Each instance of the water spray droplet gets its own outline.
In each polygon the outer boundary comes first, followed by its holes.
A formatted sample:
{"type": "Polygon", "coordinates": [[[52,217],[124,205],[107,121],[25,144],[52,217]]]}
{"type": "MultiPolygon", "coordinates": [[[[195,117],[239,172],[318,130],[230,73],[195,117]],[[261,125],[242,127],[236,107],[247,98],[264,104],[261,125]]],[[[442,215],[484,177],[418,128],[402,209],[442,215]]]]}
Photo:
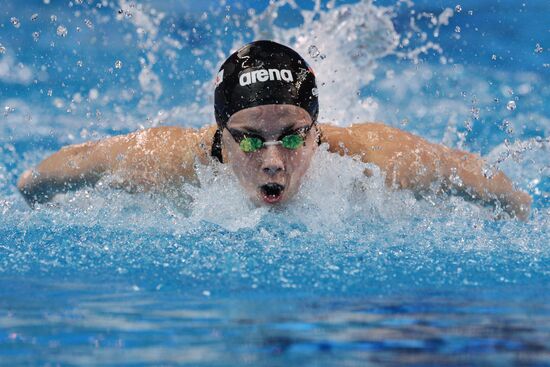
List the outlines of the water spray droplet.
{"type": "Polygon", "coordinates": [[[31,18],[31,21],[36,21],[38,19],[38,15],[39,14],[35,13],[31,16],[30,20],[31,18]]]}
{"type": "Polygon", "coordinates": [[[535,47],[535,53],[542,53],[544,49],[543,49],[539,43],[537,43],[535,47]]]}
{"type": "Polygon", "coordinates": [[[50,18],[51,22],[55,23],[56,21],[57,23],[57,16],[55,15],[51,15],[50,18]]]}
{"type": "Polygon", "coordinates": [[[479,120],[480,116],[480,109],[476,107],[472,107],[471,110],[472,117],[476,120],[479,120]]]}
{"type": "Polygon", "coordinates": [[[0,45],[0,54],[5,54],[6,50],[6,49],[1,43],[0,45]]]}
{"type": "Polygon", "coordinates": [[[492,179],[495,173],[495,168],[491,166],[487,165],[489,166],[484,166],[482,170],[484,177],[488,179],[492,179]]]}
{"type": "Polygon", "coordinates": [[[86,19],[85,18],[84,22],[88,28],[92,29],[93,27],[93,23],[90,21],[92,20],[86,19]]]}
{"type": "Polygon", "coordinates": [[[83,66],[83,62],[80,60],[78,60],[76,64],[77,64],[78,67],[82,67],[83,66]]]}
{"type": "Polygon", "coordinates": [[[308,51],[309,55],[314,59],[320,58],[321,59],[325,59],[326,55],[322,54],[321,53],[319,49],[314,45],[310,45],[312,46],[309,46],[308,51]]]}
{"type": "Polygon", "coordinates": [[[12,24],[15,28],[20,28],[20,24],[21,25],[19,20],[17,19],[19,18],[14,17],[13,16],[10,20],[12,24]]]}
{"type": "Polygon", "coordinates": [[[461,31],[461,30],[460,26],[456,26],[455,28],[455,32],[458,33],[462,32],[461,31]]]}
{"type": "Polygon", "coordinates": [[[455,6],[455,11],[456,13],[460,13],[462,10],[462,8],[460,4],[455,6]]]}
{"type": "Polygon", "coordinates": [[[516,102],[512,100],[511,100],[507,102],[506,108],[511,111],[515,110],[517,106],[516,107],[516,102]]]}
{"type": "Polygon", "coordinates": [[[499,128],[504,131],[506,131],[509,127],[510,129],[510,124],[511,124],[509,120],[504,119],[500,125],[499,128]]]}
{"type": "Polygon", "coordinates": [[[310,57],[315,58],[316,58],[320,55],[320,51],[318,49],[315,45],[310,45],[308,49],[308,54],[309,52],[310,57]]]}
{"type": "Polygon", "coordinates": [[[66,37],[68,33],[68,31],[66,27],[62,25],[61,25],[57,27],[57,35],[61,37],[66,37]]]}
{"type": "Polygon", "coordinates": [[[15,108],[7,105],[4,108],[4,117],[8,116],[11,113],[15,111],[15,108]]]}
{"type": "Polygon", "coordinates": [[[33,32],[32,35],[34,41],[37,42],[39,40],[40,34],[37,30],[36,32],[33,32]]]}
{"type": "Polygon", "coordinates": [[[474,11],[473,13],[473,10],[469,10],[468,12],[468,16],[469,14],[470,16],[473,15],[474,11]]]}
{"type": "Polygon", "coordinates": [[[120,60],[116,60],[115,63],[115,68],[117,69],[121,69],[122,67],[122,62],[120,60]]]}
{"type": "Polygon", "coordinates": [[[491,57],[492,60],[495,61],[497,60],[497,57],[494,53],[491,57]]]}

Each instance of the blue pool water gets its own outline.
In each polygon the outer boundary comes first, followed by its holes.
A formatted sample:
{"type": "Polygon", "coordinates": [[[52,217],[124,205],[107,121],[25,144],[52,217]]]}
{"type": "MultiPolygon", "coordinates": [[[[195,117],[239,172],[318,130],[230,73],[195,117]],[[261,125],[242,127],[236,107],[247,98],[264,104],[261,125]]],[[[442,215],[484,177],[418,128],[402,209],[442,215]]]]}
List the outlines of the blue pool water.
{"type": "Polygon", "coordinates": [[[47,1],[19,2],[8,0],[0,8],[0,365],[316,365],[320,366],[469,365],[550,365],[550,142],[550,34],[548,1],[321,1],[203,1],[47,1]],[[250,206],[227,167],[199,167],[200,187],[181,188],[192,201],[178,202],[145,194],[133,195],[100,187],[58,196],[54,203],[30,211],[14,187],[20,174],[62,146],[158,125],[202,126],[213,121],[212,84],[217,66],[234,48],[256,38],[269,38],[292,45],[306,57],[319,76],[322,120],[344,126],[361,121],[381,121],[449,146],[479,153],[487,159],[487,175],[499,167],[535,200],[529,221],[497,220],[499,209],[482,208],[455,197],[428,196],[418,201],[411,192],[389,192],[380,176],[363,177],[364,164],[320,150],[296,201],[274,211],[250,206]]]}

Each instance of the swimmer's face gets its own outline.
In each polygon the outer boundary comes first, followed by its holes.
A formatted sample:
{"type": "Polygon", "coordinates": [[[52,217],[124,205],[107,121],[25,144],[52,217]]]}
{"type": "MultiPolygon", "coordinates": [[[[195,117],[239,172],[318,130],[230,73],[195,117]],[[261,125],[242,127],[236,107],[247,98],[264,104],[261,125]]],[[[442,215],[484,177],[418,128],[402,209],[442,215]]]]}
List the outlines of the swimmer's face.
{"type": "Polygon", "coordinates": [[[296,132],[301,133],[308,129],[312,122],[310,115],[302,108],[291,105],[264,105],[241,110],[232,116],[223,132],[223,150],[226,154],[225,159],[231,166],[239,181],[253,201],[257,203],[275,204],[285,202],[298,192],[303,177],[309,166],[314,153],[317,147],[317,129],[315,125],[302,135],[305,143],[294,149],[285,148],[281,144],[265,146],[258,150],[251,152],[244,152],[233,137],[243,133],[247,136],[260,137],[266,142],[279,141],[285,136],[296,132]]]}

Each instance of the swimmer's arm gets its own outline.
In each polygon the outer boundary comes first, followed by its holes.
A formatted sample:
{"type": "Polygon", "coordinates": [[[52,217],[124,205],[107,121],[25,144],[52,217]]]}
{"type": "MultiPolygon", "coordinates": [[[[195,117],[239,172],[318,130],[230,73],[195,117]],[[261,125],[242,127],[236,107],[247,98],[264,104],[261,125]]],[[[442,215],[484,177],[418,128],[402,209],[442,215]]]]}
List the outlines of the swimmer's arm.
{"type": "Polygon", "coordinates": [[[65,147],[44,160],[36,168],[26,171],[21,177],[18,183],[18,188],[31,207],[36,203],[43,203],[51,200],[56,194],[78,189],[85,186],[93,186],[102,178],[109,175],[113,178],[107,183],[111,186],[133,192],[138,191],[163,190],[184,180],[192,181],[195,176],[194,164],[197,158],[204,163],[208,161],[201,142],[207,138],[209,131],[178,128],[174,127],[160,127],[141,131],[127,135],[108,138],[103,140],[65,147]]]}
{"type": "MultiPolygon", "coordinates": [[[[498,204],[509,214],[523,220],[528,220],[532,199],[526,192],[516,189],[510,179],[501,171],[488,168],[486,162],[478,155],[458,150],[454,150],[441,145],[431,145],[437,155],[436,159],[441,162],[441,167],[434,172],[439,176],[443,178],[442,187],[450,192],[460,194],[471,200],[494,205],[498,204]]],[[[431,162],[428,166],[433,165],[431,162]]]]}
{"type": "Polygon", "coordinates": [[[448,148],[444,146],[431,143],[415,135],[381,124],[358,124],[344,129],[324,125],[323,134],[327,131],[332,141],[328,141],[332,149],[341,154],[358,155],[365,162],[375,163],[386,175],[386,184],[391,187],[410,189],[417,192],[430,191],[434,189],[461,195],[468,199],[494,205],[498,202],[506,212],[523,220],[527,219],[532,199],[528,194],[515,188],[510,180],[501,171],[496,171],[491,178],[483,176],[485,162],[477,155],[448,148]]]}
{"type": "Polygon", "coordinates": [[[82,144],[67,146],[42,161],[38,166],[23,173],[17,184],[19,190],[27,202],[31,206],[37,203],[49,202],[56,194],[78,189],[84,186],[93,186],[102,176],[109,166],[109,161],[106,149],[112,143],[107,140],[97,142],[87,142],[82,144]]]}

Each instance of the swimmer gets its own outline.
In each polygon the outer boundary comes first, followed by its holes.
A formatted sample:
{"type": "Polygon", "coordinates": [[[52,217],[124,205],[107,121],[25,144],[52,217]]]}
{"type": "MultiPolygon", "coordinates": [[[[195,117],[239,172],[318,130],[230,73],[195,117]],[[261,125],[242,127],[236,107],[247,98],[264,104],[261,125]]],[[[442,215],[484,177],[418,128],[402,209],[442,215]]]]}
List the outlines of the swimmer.
{"type": "Polygon", "coordinates": [[[216,80],[214,109],[217,124],[198,129],[175,127],[156,127],[121,136],[65,147],[44,160],[34,169],[26,171],[18,182],[18,188],[30,206],[50,201],[56,194],[94,185],[105,176],[116,177],[108,181],[110,186],[133,192],[152,192],[167,193],[178,189],[183,181],[198,184],[195,169],[196,163],[209,164],[215,160],[229,165],[250,199],[260,205],[274,205],[287,202],[298,192],[302,180],[319,145],[325,143],[331,153],[359,157],[363,162],[377,165],[385,175],[385,182],[390,188],[411,190],[419,194],[436,191],[456,194],[485,205],[500,205],[511,217],[527,220],[532,199],[528,194],[515,188],[510,180],[499,170],[489,179],[483,175],[484,161],[477,155],[432,143],[410,133],[379,123],[365,123],[342,127],[318,123],[319,104],[314,72],[300,55],[286,46],[270,41],[256,41],[244,46],[231,55],[220,67],[216,80]]]}

